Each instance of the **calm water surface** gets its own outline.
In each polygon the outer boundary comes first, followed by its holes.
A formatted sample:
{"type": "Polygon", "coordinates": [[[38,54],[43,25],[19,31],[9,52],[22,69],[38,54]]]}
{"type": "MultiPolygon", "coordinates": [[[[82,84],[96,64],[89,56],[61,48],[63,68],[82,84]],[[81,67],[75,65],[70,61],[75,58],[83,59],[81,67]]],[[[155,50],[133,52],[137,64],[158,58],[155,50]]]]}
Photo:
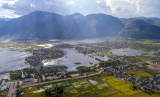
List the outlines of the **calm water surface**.
{"type": "Polygon", "coordinates": [[[124,48],[122,49],[113,49],[109,51],[114,55],[121,56],[139,56],[145,53],[143,51],[130,48],[124,48]]]}
{"type": "Polygon", "coordinates": [[[81,66],[93,66],[89,63],[92,62],[93,64],[97,64],[100,62],[94,59],[96,58],[92,58],[87,55],[82,54],[77,52],[76,50],[72,49],[64,49],[62,50],[66,53],[64,57],[56,59],[48,60],[47,59],[44,63],[43,61],[43,66],[47,66],[58,65],[62,65],[67,66],[69,71],[76,70],[75,68],[81,66]],[[78,65],[77,65],[73,63],[78,63],[76,62],[82,63],[78,65]]]}
{"type": "Polygon", "coordinates": [[[2,72],[16,70],[23,68],[28,68],[29,66],[29,64],[25,64],[25,58],[33,54],[30,53],[28,52],[11,51],[10,52],[10,48],[0,48],[0,72],[2,72]]]}

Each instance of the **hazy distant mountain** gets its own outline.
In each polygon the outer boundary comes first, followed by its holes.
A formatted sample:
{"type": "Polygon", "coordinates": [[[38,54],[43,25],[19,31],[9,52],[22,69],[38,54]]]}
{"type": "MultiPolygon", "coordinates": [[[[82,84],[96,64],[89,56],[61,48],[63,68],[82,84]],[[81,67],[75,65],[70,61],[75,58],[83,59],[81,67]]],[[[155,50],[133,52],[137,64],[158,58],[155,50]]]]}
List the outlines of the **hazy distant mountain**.
{"type": "Polygon", "coordinates": [[[45,12],[37,11],[21,17],[20,18],[12,19],[8,21],[4,20],[5,19],[0,19],[0,36],[4,38],[2,39],[9,38],[13,38],[18,40],[23,39],[23,40],[34,39],[82,39],[86,38],[105,37],[116,36],[118,35],[124,37],[128,37],[140,39],[160,39],[160,19],[158,18],[148,18],[142,17],[132,18],[126,19],[128,18],[117,18],[109,15],[101,14],[92,14],[85,16],[79,13],[76,13],[71,15],[63,16],[58,14],[45,12]]]}
{"type": "Polygon", "coordinates": [[[155,21],[153,22],[152,20],[148,19],[131,19],[128,23],[127,22],[125,26],[119,33],[119,35],[125,37],[129,37],[139,39],[160,39],[160,26],[156,26],[155,21]]]}
{"type": "Polygon", "coordinates": [[[0,19],[0,32],[1,30],[7,21],[6,21],[2,19],[0,19]]]}
{"type": "MultiPolygon", "coordinates": [[[[52,13],[36,11],[24,16],[8,21],[2,25],[2,29],[0,29],[0,35],[3,36],[11,37],[15,37],[18,39],[36,39],[34,38],[41,39],[51,39],[56,38],[61,39],[59,38],[66,39],[79,39],[86,38],[99,37],[103,37],[116,36],[118,32],[122,29],[124,25],[123,24],[118,18],[108,15],[102,14],[92,14],[85,16],[81,15],[80,13],[76,13],[71,15],[64,16],[52,13]]],[[[1,27],[1,23],[0,25],[1,27]]]]}
{"type": "Polygon", "coordinates": [[[120,18],[120,21],[125,24],[126,24],[135,19],[139,19],[143,20],[148,23],[154,25],[160,26],[160,18],[151,18],[141,17],[138,17],[134,18],[120,18]]]}

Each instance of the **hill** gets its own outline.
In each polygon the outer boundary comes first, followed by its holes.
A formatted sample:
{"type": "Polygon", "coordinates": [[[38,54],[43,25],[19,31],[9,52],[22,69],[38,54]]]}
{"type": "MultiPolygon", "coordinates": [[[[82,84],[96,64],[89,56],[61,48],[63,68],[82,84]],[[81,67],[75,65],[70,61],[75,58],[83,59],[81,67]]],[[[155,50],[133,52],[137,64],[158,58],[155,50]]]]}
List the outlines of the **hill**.
{"type": "Polygon", "coordinates": [[[129,37],[139,39],[160,39],[160,26],[157,26],[152,23],[154,22],[149,22],[149,20],[147,21],[143,19],[133,19],[131,20],[127,23],[126,24],[124,28],[119,32],[119,35],[123,37],[129,37]]]}
{"type": "Polygon", "coordinates": [[[81,15],[80,13],[76,13],[71,15],[63,16],[58,14],[45,12],[37,11],[21,17],[7,21],[1,27],[0,31],[0,35],[4,37],[14,37],[17,39],[25,39],[23,40],[32,39],[80,39],[98,37],[105,37],[116,36],[118,32],[122,29],[124,25],[123,24],[118,18],[108,15],[102,14],[92,14],[85,16],[81,15]]]}

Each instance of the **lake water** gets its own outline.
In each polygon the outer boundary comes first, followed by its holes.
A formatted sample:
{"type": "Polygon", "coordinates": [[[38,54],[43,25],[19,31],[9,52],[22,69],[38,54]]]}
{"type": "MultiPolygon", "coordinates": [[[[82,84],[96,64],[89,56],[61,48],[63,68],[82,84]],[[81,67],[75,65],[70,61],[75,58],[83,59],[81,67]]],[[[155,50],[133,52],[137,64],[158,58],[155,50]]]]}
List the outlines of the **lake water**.
{"type": "Polygon", "coordinates": [[[109,51],[114,55],[121,56],[139,56],[145,53],[143,51],[130,48],[124,48],[122,49],[113,49],[109,51]]]}
{"type": "Polygon", "coordinates": [[[96,55],[100,53],[96,53],[94,54],[87,54],[89,57],[90,55],[94,58],[97,58],[103,61],[108,61],[110,58],[106,56],[103,57],[101,56],[96,55]]]}
{"type": "Polygon", "coordinates": [[[64,44],[76,45],[82,43],[96,43],[103,42],[108,40],[108,38],[91,38],[93,39],[89,39],[75,40],[51,40],[49,41],[54,41],[64,44]]]}
{"type": "Polygon", "coordinates": [[[97,64],[100,62],[94,59],[96,58],[92,58],[87,55],[82,54],[77,52],[76,50],[72,49],[63,49],[64,53],[65,51],[65,56],[61,58],[49,60],[45,60],[47,61],[43,62],[43,66],[48,66],[59,65],[57,66],[62,65],[67,66],[69,71],[73,71],[76,70],[76,67],[83,66],[93,66],[89,63],[92,62],[93,64],[97,64]],[[73,63],[78,63],[76,62],[82,63],[78,65],[77,65],[73,63]]]}
{"type": "Polygon", "coordinates": [[[8,73],[4,74],[0,74],[0,81],[2,79],[6,79],[10,80],[10,77],[8,73]]]}
{"type": "Polygon", "coordinates": [[[29,64],[25,64],[25,58],[33,54],[30,53],[28,52],[11,51],[10,52],[10,48],[0,48],[0,72],[2,72],[16,70],[23,68],[27,68],[30,67],[29,64]]]}

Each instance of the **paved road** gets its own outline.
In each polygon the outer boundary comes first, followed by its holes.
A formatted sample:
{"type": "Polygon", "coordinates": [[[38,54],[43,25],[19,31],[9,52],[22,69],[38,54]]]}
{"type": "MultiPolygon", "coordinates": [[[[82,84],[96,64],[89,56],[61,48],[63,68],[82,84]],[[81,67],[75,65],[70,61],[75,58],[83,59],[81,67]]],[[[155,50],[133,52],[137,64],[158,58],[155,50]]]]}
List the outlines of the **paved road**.
{"type": "Polygon", "coordinates": [[[21,86],[20,88],[25,88],[32,87],[45,84],[56,82],[67,81],[67,80],[78,79],[89,77],[94,76],[101,74],[104,70],[103,68],[102,70],[101,70],[98,72],[90,75],[77,77],[73,78],[69,78],[56,80],[43,82],[38,83],[34,83],[21,86]]]}
{"type": "Polygon", "coordinates": [[[17,89],[17,81],[13,81],[15,82],[10,82],[10,86],[8,96],[6,97],[14,97],[16,89],[17,89]]]}

